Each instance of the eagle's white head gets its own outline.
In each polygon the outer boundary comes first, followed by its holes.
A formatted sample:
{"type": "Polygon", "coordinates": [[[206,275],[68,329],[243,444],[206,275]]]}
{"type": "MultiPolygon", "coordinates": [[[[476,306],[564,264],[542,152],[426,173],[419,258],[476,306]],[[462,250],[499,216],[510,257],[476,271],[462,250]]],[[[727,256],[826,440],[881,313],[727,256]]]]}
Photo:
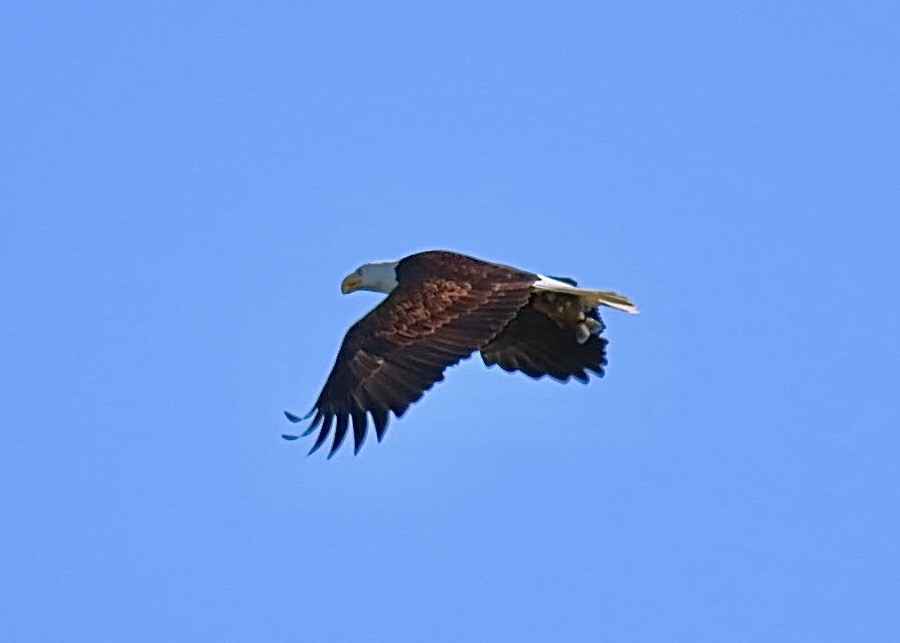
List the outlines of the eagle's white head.
{"type": "Polygon", "coordinates": [[[362,265],[344,279],[341,284],[341,293],[346,294],[358,290],[364,290],[389,294],[397,285],[396,268],[400,261],[378,261],[362,265]]]}

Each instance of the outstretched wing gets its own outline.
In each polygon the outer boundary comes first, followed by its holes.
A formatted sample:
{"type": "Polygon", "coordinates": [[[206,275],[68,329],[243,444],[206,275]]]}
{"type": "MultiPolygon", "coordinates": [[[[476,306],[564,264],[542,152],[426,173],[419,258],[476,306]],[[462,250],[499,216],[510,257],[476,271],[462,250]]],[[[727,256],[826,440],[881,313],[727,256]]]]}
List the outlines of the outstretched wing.
{"type": "MultiPolygon", "coordinates": [[[[352,422],[355,452],[359,451],[367,432],[367,414],[371,416],[378,440],[383,439],[390,412],[399,417],[432,386],[443,379],[443,371],[491,341],[529,301],[531,286],[537,278],[534,274],[452,253],[432,251],[406,257],[398,266],[398,285],[383,302],[350,328],[344,339],[333,368],[310,414],[315,416],[303,435],[308,435],[319,426],[319,434],[309,453],[321,448],[334,427],[334,437],[329,457],[340,447],[352,422]]],[[[298,421],[302,419],[287,413],[289,420],[298,421]]]]}
{"type": "MultiPolygon", "coordinates": [[[[586,371],[590,371],[601,377],[603,373],[603,368],[606,364],[606,339],[592,334],[582,345],[575,341],[572,329],[563,329],[547,316],[530,305],[522,308],[516,318],[511,321],[495,339],[481,349],[482,359],[487,366],[497,365],[509,372],[520,371],[534,379],[547,375],[560,381],[567,381],[572,377],[586,383],[589,377],[586,371]]],[[[603,324],[595,308],[587,315],[603,324]]]]}

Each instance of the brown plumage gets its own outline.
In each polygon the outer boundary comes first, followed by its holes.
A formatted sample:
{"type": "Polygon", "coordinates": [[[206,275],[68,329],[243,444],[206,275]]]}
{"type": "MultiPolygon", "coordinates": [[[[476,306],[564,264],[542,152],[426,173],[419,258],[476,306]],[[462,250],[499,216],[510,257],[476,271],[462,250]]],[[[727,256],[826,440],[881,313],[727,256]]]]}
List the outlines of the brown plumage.
{"type": "MultiPolygon", "coordinates": [[[[303,436],[320,429],[310,453],[321,447],[334,429],[329,458],[338,450],[352,426],[356,453],[364,442],[370,415],[379,443],[384,436],[390,412],[399,417],[432,386],[443,379],[443,370],[479,350],[485,363],[538,378],[547,375],[564,382],[572,378],[588,382],[588,371],[603,376],[606,340],[598,336],[603,327],[595,305],[585,306],[577,295],[536,290],[533,286],[543,277],[530,272],[445,251],[431,251],[412,255],[395,263],[368,264],[353,274],[365,279],[364,269],[370,266],[381,276],[391,268],[396,276],[395,284],[357,287],[389,291],[388,297],[350,328],[343,341],[332,370],[309,416],[313,419],[303,436]],[[585,340],[577,338],[578,326],[587,323],[592,330],[585,340]]],[[[287,417],[294,422],[304,419],[287,412],[287,417]]]]}

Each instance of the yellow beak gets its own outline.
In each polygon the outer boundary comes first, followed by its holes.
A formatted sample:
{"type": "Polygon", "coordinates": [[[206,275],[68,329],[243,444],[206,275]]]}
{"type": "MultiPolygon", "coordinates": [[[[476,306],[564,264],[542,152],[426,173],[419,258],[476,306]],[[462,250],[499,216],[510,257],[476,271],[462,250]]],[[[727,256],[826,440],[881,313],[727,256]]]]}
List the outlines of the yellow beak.
{"type": "Polygon", "coordinates": [[[358,289],[361,283],[361,277],[356,273],[352,273],[344,278],[341,284],[341,290],[342,294],[347,294],[358,289]]]}

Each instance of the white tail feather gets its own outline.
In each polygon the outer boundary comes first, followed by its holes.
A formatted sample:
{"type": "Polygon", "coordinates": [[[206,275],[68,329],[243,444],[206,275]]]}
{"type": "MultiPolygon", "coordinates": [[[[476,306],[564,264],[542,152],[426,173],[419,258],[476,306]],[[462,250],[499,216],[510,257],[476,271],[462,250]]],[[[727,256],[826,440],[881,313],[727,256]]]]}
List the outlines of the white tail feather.
{"type": "Polygon", "coordinates": [[[534,289],[579,296],[585,304],[591,307],[598,305],[603,305],[633,314],[638,313],[638,309],[627,296],[612,291],[596,290],[582,288],[568,284],[559,280],[539,275],[540,279],[533,284],[534,289]]]}

